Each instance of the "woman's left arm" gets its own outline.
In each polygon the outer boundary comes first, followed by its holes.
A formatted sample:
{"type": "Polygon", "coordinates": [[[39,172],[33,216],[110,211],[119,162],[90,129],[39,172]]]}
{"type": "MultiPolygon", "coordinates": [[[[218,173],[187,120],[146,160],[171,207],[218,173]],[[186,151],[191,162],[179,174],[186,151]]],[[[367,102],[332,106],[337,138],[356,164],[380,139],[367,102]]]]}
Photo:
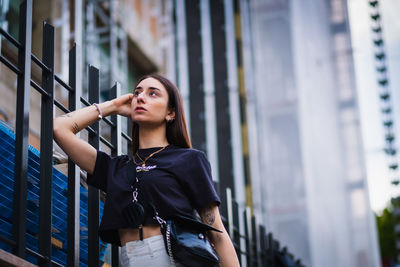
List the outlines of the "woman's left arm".
{"type": "Polygon", "coordinates": [[[214,231],[209,231],[208,236],[210,240],[214,245],[216,251],[219,256],[220,260],[220,267],[227,267],[225,266],[233,267],[240,266],[238,258],[236,252],[229,236],[224,226],[220,215],[219,210],[216,204],[212,204],[212,205],[202,208],[199,212],[201,218],[203,222],[213,227],[222,231],[221,233],[214,231]]]}

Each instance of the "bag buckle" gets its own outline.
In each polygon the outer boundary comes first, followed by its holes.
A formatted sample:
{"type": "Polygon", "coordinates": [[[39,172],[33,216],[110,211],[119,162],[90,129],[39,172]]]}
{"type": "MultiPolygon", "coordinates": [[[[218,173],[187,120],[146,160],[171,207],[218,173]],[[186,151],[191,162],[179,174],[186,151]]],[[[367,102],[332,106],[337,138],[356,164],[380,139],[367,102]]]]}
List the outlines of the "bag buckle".
{"type": "Polygon", "coordinates": [[[155,216],[153,217],[156,221],[157,219],[157,221],[160,225],[161,226],[165,225],[166,223],[166,221],[159,217],[158,212],[155,212],[155,216]]]}

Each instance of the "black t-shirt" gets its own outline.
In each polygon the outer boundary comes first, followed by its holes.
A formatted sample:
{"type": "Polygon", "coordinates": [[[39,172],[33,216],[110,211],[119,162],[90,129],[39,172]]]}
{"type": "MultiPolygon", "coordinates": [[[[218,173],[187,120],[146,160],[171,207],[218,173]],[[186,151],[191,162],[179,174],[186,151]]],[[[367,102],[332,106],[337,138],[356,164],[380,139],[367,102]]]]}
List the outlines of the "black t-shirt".
{"type": "MultiPolygon", "coordinates": [[[[111,157],[107,154],[98,150],[93,175],[87,174],[87,183],[107,193],[102,220],[99,229],[99,234],[104,242],[120,245],[118,229],[129,227],[122,214],[122,209],[132,202],[133,197],[131,185],[135,180],[136,168],[139,172],[138,195],[139,202],[151,201],[157,210],[161,218],[168,219],[178,214],[189,216],[193,214],[194,209],[198,210],[213,203],[220,204],[220,200],[213,186],[210,164],[204,153],[195,149],[182,148],[169,144],[165,149],[148,159],[145,167],[138,166],[126,155],[111,157]]],[[[143,159],[161,147],[155,147],[146,149],[139,149],[138,154],[143,159]]],[[[147,216],[144,225],[158,224],[151,216],[147,216]]],[[[136,157],[136,162],[142,162],[136,157]]]]}

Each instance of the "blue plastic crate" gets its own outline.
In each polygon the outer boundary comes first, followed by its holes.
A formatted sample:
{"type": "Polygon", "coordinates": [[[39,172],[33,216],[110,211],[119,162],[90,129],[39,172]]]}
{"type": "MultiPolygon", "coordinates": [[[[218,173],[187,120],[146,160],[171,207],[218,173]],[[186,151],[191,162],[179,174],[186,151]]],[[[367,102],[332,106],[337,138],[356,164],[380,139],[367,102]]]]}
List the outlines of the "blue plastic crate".
{"type": "MultiPolygon", "coordinates": [[[[15,136],[14,132],[0,122],[0,235],[10,239],[12,238],[12,217],[14,181],[14,166],[15,136]]],[[[52,260],[62,265],[66,265],[67,231],[67,205],[68,181],[66,176],[53,167],[52,188],[52,225],[53,229],[52,236],[62,243],[62,249],[52,245],[52,260]]],[[[27,222],[26,245],[29,249],[37,252],[38,248],[38,236],[39,211],[40,169],[40,152],[31,146],[29,146],[28,158],[27,207],[27,222]]],[[[88,199],[88,193],[86,189],[81,186],[80,195],[80,232],[81,236],[80,245],[80,266],[87,266],[88,248],[87,232],[88,218],[88,207],[87,203],[88,199]]],[[[100,259],[105,255],[107,245],[100,241],[100,259]]],[[[27,255],[27,260],[37,265],[37,261],[34,257],[27,255]]],[[[10,252],[9,246],[0,242],[0,248],[10,252]]],[[[103,203],[100,201],[100,217],[103,211],[103,203]]]]}

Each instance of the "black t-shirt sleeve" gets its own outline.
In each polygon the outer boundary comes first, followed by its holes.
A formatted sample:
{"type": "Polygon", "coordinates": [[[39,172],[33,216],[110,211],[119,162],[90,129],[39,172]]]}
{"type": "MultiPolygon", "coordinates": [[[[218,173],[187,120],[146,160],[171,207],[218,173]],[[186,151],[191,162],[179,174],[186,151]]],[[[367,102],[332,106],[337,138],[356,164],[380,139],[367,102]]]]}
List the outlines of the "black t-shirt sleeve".
{"type": "Polygon", "coordinates": [[[184,182],[186,187],[188,191],[187,193],[193,204],[195,209],[200,209],[204,207],[213,203],[220,205],[220,199],[217,194],[215,190],[212,178],[211,170],[211,166],[204,153],[200,151],[193,151],[189,161],[187,162],[187,166],[185,174],[186,177],[183,177],[184,182]]]}
{"type": "Polygon", "coordinates": [[[115,174],[122,161],[126,156],[122,156],[112,157],[106,153],[99,150],[97,150],[97,154],[95,166],[93,174],[87,174],[87,184],[95,187],[105,192],[107,191],[107,181],[109,176],[115,174]]]}

